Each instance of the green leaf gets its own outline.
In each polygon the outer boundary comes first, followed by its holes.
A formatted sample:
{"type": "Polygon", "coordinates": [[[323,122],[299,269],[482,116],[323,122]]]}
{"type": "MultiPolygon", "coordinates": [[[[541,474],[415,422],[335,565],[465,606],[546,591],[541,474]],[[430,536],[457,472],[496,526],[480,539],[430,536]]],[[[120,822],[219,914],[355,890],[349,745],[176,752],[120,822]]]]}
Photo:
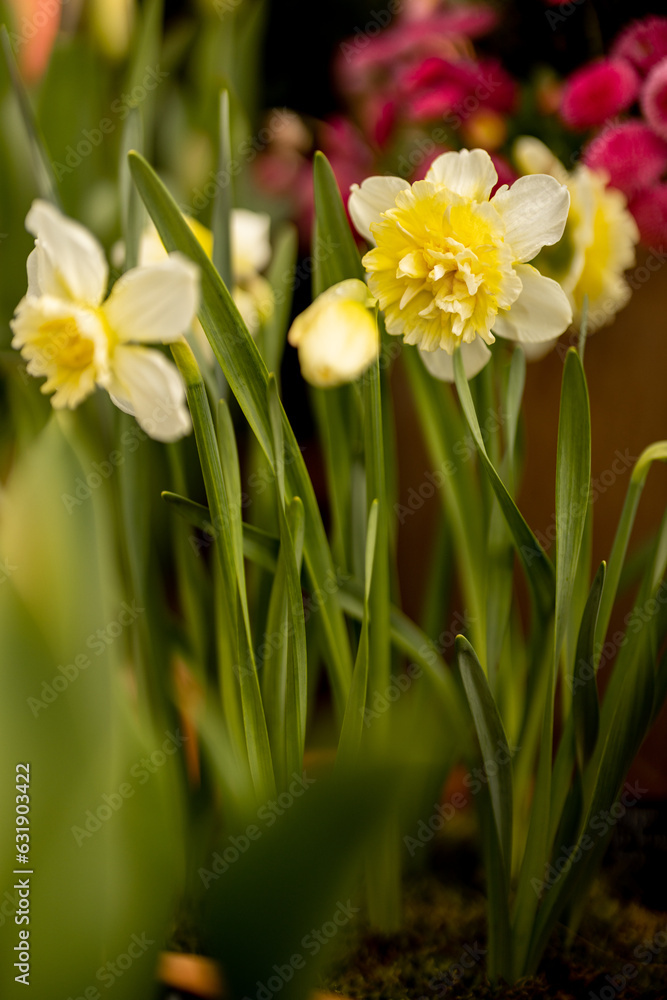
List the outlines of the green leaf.
{"type": "MultiPolygon", "coordinates": [[[[134,34],[134,42],[126,82],[127,93],[132,94],[136,87],[145,90],[142,83],[149,67],[159,67],[163,35],[164,0],[148,0],[141,8],[138,30],[134,34]]],[[[153,147],[155,110],[158,90],[155,88],[145,96],[141,103],[141,113],[146,139],[146,150],[150,153],[153,147]]]]}
{"type": "Polygon", "coordinates": [[[291,312],[293,293],[293,279],[295,274],[298,249],[298,236],[295,226],[286,223],[279,231],[274,243],[273,256],[268,270],[267,279],[273,291],[274,303],[273,312],[267,320],[261,333],[262,351],[268,371],[274,373],[280,386],[279,376],[291,312]]]}
{"type": "MultiPolygon", "coordinates": [[[[189,347],[185,341],[171,345],[172,353],[185,384],[210,511],[217,530],[215,549],[218,559],[223,588],[217,611],[229,619],[229,625],[236,642],[236,661],[241,694],[246,745],[251,773],[259,796],[271,791],[275,787],[268,734],[254,657],[243,577],[239,577],[238,544],[238,526],[240,522],[240,500],[235,504],[228,490],[228,483],[223,472],[217,439],[203,379],[189,347]]],[[[234,664],[222,663],[221,667],[228,683],[233,685],[234,679],[230,673],[234,664]]],[[[230,482],[236,481],[235,473],[228,471],[230,482]]],[[[220,622],[221,627],[225,627],[224,617],[220,622]]],[[[226,444],[231,450],[231,441],[226,444]]]]}
{"type": "Polygon", "coordinates": [[[603,644],[606,635],[631,534],[640,498],[651,466],[654,461],[667,461],[667,441],[661,441],[651,445],[644,450],[637,461],[632,472],[624,505],[611,552],[596,630],[596,647],[600,648],[603,644]]]}
{"type": "Polygon", "coordinates": [[[402,356],[408,372],[414,405],[420,417],[421,426],[434,470],[441,474],[440,497],[456,543],[455,550],[465,606],[471,622],[471,633],[478,648],[486,649],[483,562],[483,542],[486,526],[481,507],[478,487],[470,467],[465,428],[450,388],[432,377],[422,362],[417,349],[408,347],[403,349],[402,356]],[[461,457],[461,444],[467,447],[461,457]]]}
{"type": "Polygon", "coordinates": [[[298,766],[304,755],[307,703],[307,681],[306,642],[299,567],[303,542],[303,507],[299,498],[292,498],[291,515],[298,538],[298,552],[285,507],[285,483],[284,468],[285,464],[283,426],[286,420],[278,394],[275,377],[270,374],[268,382],[268,404],[273,436],[273,462],[276,473],[277,493],[277,502],[281,542],[281,558],[284,563],[285,580],[287,589],[286,618],[290,636],[289,647],[291,672],[286,676],[286,710],[288,714],[288,759],[292,761],[292,766],[298,766]]]}
{"type": "MultiPolygon", "coordinates": [[[[267,402],[268,373],[254,341],[248,332],[228,291],[212,263],[183,218],[178,206],[158,177],[142,157],[133,152],[129,158],[135,182],[167,250],[179,250],[196,263],[201,271],[202,300],[199,316],[212,348],[230,386],[264,453],[270,461],[273,453],[272,435],[267,402]]],[[[315,494],[299,447],[291,427],[285,418],[284,428],[287,474],[291,495],[298,495],[304,504],[305,520],[304,558],[313,586],[323,589],[335,575],[335,571],[315,494]]],[[[344,620],[336,597],[334,593],[320,608],[320,619],[327,646],[334,695],[338,706],[344,703],[351,676],[350,650],[344,620]]]]}
{"type": "MultiPolygon", "coordinates": [[[[231,289],[233,285],[231,234],[231,215],[233,207],[233,197],[231,181],[229,184],[217,184],[213,212],[212,226],[213,236],[213,263],[227,288],[231,289]]],[[[220,93],[219,107],[218,176],[232,177],[228,167],[232,159],[229,108],[229,94],[226,89],[220,93]]]]}
{"type": "Polygon", "coordinates": [[[371,505],[368,520],[366,539],[364,591],[362,626],[357,655],[351,686],[340,735],[336,761],[336,767],[353,767],[357,759],[361,745],[369,675],[369,625],[370,621],[369,598],[371,588],[376,545],[379,507],[378,499],[374,499],[371,505]]]}
{"type": "Polygon", "coordinates": [[[41,197],[62,208],[56,178],[53,170],[51,157],[47,149],[45,140],[34,113],[14,56],[6,26],[0,25],[0,40],[14,93],[29,142],[32,155],[36,181],[41,197]]]}
{"type": "Polygon", "coordinates": [[[556,507],[557,543],[555,620],[556,624],[554,658],[557,663],[566,630],[585,525],[590,483],[591,449],[590,414],[586,381],[580,357],[574,349],[569,349],[564,368],[561,396],[556,475],[556,507]]]}
{"type": "MultiPolygon", "coordinates": [[[[473,719],[484,763],[495,761],[499,749],[507,748],[508,744],[500,716],[485,675],[473,648],[464,636],[457,636],[456,643],[457,661],[468,703],[473,719]]],[[[495,769],[495,775],[489,769],[488,782],[490,797],[507,879],[509,878],[512,850],[512,765],[508,762],[495,769]]]]}
{"type": "MultiPolygon", "coordinates": [[[[242,526],[243,530],[243,549],[244,557],[271,572],[275,572],[279,546],[279,538],[252,525],[244,522],[242,526]]],[[[180,495],[164,490],[160,496],[188,523],[211,535],[215,535],[215,529],[212,524],[209,508],[180,495]]]]}
{"type": "Polygon", "coordinates": [[[473,719],[483,762],[488,778],[488,799],[490,807],[486,816],[486,788],[480,800],[481,812],[480,816],[489,898],[489,973],[492,979],[497,976],[508,977],[510,968],[508,888],[509,884],[512,852],[512,769],[507,740],[499,713],[483,670],[472,647],[462,635],[456,638],[457,661],[463,685],[473,719]],[[492,769],[489,764],[497,762],[499,750],[504,750],[509,758],[492,769]]]}
{"type": "Polygon", "coordinates": [[[138,262],[141,236],[144,229],[146,218],[145,210],[131,177],[127,155],[131,149],[142,150],[144,145],[143,128],[140,109],[131,108],[123,126],[119,172],[120,195],[122,228],[125,248],[124,270],[126,271],[136,266],[138,262]]]}
{"type": "Polygon", "coordinates": [[[514,539],[517,550],[532,588],[541,616],[546,617],[552,613],[555,592],[553,567],[541,546],[516,506],[505,485],[488,457],[472,399],[468,382],[463,367],[460,351],[454,353],[454,369],[456,385],[464,415],[473,437],[479,455],[514,539]]]}
{"type": "Polygon", "coordinates": [[[595,631],[605,578],[606,564],[602,562],[595,576],[584,611],[580,627],[571,681],[572,687],[572,708],[574,720],[577,751],[580,769],[586,764],[592,755],[596,744],[599,728],[599,704],[595,672],[595,631]],[[585,678],[581,673],[584,667],[588,668],[585,678]]]}
{"type": "Polygon", "coordinates": [[[349,278],[357,278],[364,280],[364,272],[359,253],[347,219],[336,178],[330,165],[324,154],[319,151],[315,153],[313,168],[314,193],[316,209],[316,232],[314,252],[317,262],[315,289],[316,296],[332,285],[349,278]]]}

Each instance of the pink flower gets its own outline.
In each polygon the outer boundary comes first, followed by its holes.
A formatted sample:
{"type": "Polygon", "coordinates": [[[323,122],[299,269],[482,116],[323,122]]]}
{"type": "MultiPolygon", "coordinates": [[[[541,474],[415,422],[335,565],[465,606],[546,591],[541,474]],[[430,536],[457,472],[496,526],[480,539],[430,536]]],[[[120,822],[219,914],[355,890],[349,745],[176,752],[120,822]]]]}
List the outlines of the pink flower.
{"type": "Polygon", "coordinates": [[[611,53],[613,57],[629,61],[643,75],[647,74],[654,65],[667,55],[667,17],[650,16],[642,20],[633,22],[620,34],[612,47],[611,53]]]}
{"type": "Polygon", "coordinates": [[[641,96],[641,105],[644,116],[655,132],[662,138],[667,140],[667,56],[652,68],[645,82],[641,96]]]}
{"type": "Polygon", "coordinates": [[[479,62],[468,59],[452,61],[432,56],[405,74],[399,88],[407,92],[405,117],[410,121],[427,121],[454,112],[458,117],[457,127],[484,106],[505,114],[512,110],[516,101],[516,86],[513,80],[495,60],[488,59],[479,62]]]}
{"type": "Polygon", "coordinates": [[[609,58],[596,61],[580,68],[566,81],[561,98],[560,114],[565,123],[573,129],[585,129],[601,124],[607,119],[628,108],[638,95],[640,84],[638,75],[629,63],[620,59],[609,58]]]}
{"type": "Polygon", "coordinates": [[[454,58],[461,53],[468,40],[486,34],[496,26],[498,17],[495,11],[484,3],[455,7],[440,13],[414,19],[399,18],[385,30],[371,35],[360,30],[355,35],[341,44],[334,71],[340,91],[347,94],[361,94],[387,79],[393,80],[398,70],[432,55],[454,58]]]}
{"type": "Polygon", "coordinates": [[[667,184],[662,183],[641,192],[630,202],[629,209],[634,217],[640,232],[642,242],[647,246],[656,248],[663,247],[667,241],[667,184]]]}
{"type": "Polygon", "coordinates": [[[667,168],[667,144],[641,121],[630,121],[625,123],[608,127],[591,142],[584,153],[583,161],[589,168],[606,172],[612,185],[625,193],[629,198],[655,183],[667,168]]]}

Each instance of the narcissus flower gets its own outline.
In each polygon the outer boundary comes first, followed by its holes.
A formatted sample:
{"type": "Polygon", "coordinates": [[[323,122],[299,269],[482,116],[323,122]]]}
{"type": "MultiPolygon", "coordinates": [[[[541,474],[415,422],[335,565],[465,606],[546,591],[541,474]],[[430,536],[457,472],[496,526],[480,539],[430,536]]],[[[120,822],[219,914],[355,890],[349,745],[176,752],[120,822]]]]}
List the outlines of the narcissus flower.
{"type": "Polygon", "coordinates": [[[635,247],[640,236],[623,193],[607,186],[607,176],[580,164],[570,175],[543,143],[533,137],[522,137],[515,145],[515,160],[526,173],[540,172],[549,173],[569,188],[571,199],[571,207],[563,238],[556,246],[544,249],[536,260],[541,271],[558,280],[566,293],[573,308],[575,323],[580,322],[584,298],[588,299],[588,330],[592,331],[611,321],[616,313],[628,302],[631,292],[622,274],[635,263],[635,247]]]}
{"type": "MultiPolygon", "coordinates": [[[[255,336],[264,322],[273,314],[274,300],[271,284],[260,273],[269,263],[272,251],[269,237],[271,221],[268,214],[255,212],[245,209],[232,209],[230,225],[233,286],[230,290],[235,303],[251,335],[255,336]]],[[[139,251],[139,264],[157,263],[166,259],[166,252],[154,225],[151,221],[141,236],[139,251]]],[[[191,216],[185,216],[186,221],[207,255],[211,258],[213,250],[213,233],[191,216]]],[[[201,327],[196,325],[197,336],[206,354],[211,350],[201,327]]]]}
{"type": "Polygon", "coordinates": [[[384,311],[388,331],[419,347],[425,364],[434,375],[450,382],[453,378],[453,352],[460,347],[467,376],[472,377],[487,363],[496,334],[514,341],[532,343],[550,341],[559,336],[573,320],[570,304],[560,285],[528,264],[545,245],[552,245],[562,237],[570,201],[568,189],[549,176],[536,175],[519,179],[511,188],[504,186],[489,200],[498,176],[488,153],[478,150],[445,153],[432,163],[425,180],[412,184],[398,177],[372,177],[353,187],[348,209],[359,233],[376,246],[363,257],[370,289],[384,311]]]}
{"type": "Polygon", "coordinates": [[[363,281],[349,278],[331,287],[319,296],[294,322],[288,334],[289,344],[298,348],[301,370],[305,379],[313,385],[324,388],[338,385],[355,380],[367,369],[377,355],[379,342],[376,318],[372,308],[376,304],[363,281]]]}
{"type": "Polygon", "coordinates": [[[198,269],[182,255],[174,253],[157,263],[131,269],[118,280],[107,298],[108,267],[101,245],[82,225],[65,217],[48,202],[34,201],[26,219],[26,228],[37,238],[27,263],[28,289],[11,322],[14,348],[20,349],[30,375],[47,378],[40,391],[53,394],[50,401],[55,408],[75,408],[99,386],[107,390],[116,406],[133,415],[149,436],[165,442],[175,440],[189,432],[191,425],[182,381],[176,367],[158,350],[138,345],[175,342],[191,324],[197,310],[199,295],[198,269]]]}

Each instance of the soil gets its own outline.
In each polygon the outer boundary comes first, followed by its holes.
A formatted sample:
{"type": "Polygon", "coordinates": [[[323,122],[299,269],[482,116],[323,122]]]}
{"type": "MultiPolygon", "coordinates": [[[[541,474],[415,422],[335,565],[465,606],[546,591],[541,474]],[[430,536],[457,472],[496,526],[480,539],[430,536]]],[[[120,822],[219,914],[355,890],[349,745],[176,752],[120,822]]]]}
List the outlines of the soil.
{"type": "Polygon", "coordinates": [[[455,852],[443,845],[434,853],[430,871],[411,877],[406,886],[404,927],[398,934],[376,935],[361,927],[348,942],[345,957],[339,959],[322,986],[329,992],[360,1000],[477,1000],[523,1000],[527,998],[552,998],[556,1000],[665,1000],[667,996],[667,912],[658,912],[614,894],[612,877],[603,874],[593,888],[586,914],[569,951],[565,952],[564,927],[555,934],[537,974],[515,984],[492,986],[484,976],[484,951],[486,940],[484,894],[475,854],[457,848],[455,852]]]}

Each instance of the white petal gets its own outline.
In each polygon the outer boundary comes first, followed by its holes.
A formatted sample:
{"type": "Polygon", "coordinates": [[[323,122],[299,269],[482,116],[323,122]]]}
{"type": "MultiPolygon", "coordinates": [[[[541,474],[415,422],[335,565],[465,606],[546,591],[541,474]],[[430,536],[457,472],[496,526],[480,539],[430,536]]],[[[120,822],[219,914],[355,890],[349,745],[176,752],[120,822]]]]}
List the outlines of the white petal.
{"type": "Polygon", "coordinates": [[[103,307],[104,312],[112,330],[121,342],[165,343],[178,339],[188,329],[194,318],[198,307],[199,293],[199,273],[197,267],[179,253],[171,253],[163,262],[134,268],[127,272],[118,280],[103,307]]]}
{"type": "Polygon", "coordinates": [[[409,182],[401,178],[390,176],[371,176],[363,181],[361,186],[353,183],[348,203],[348,210],[355,227],[360,235],[371,243],[375,243],[370,228],[371,224],[381,221],[381,214],[394,207],[397,194],[401,191],[411,188],[409,182]]]}
{"type": "Polygon", "coordinates": [[[426,175],[426,180],[441,185],[465,198],[470,198],[477,201],[484,201],[488,199],[491,191],[498,180],[497,172],[487,152],[481,149],[465,150],[445,153],[434,160],[426,175]]]}
{"type": "Polygon", "coordinates": [[[234,209],[231,214],[231,238],[232,268],[234,276],[237,281],[254,276],[268,265],[271,255],[270,233],[271,219],[267,213],[258,213],[244,209],[234,209]]]}
{"type": "Polygon", "coordinates": [[[515,269],[522,282],[523,289],[519,297],[508,310],[500,310],[492,327],[494,334],[510,340],[525,343],[539,343],[553,340],[561,335],[572,322],[572,308],[565,293],[557,282],[540,274],[532,265],[518,265],[515,269]]]}
{"type": "MultiPolygon", "coordinates": [[[[460,348],[466,377],[470,379],[479,373],[491,357],[491,352],[482,339],[478,336],[471,344],[462,344],[460,348]]],[[[447,382],[454,382],[453,356],[441,348],[432,352],[420,351],[420,356],[427,369],[434,377],[447,382]]]]}
{"type": "Polygon", "coordinates": [[[532,260],[543,246],[556,244],[562,236],[569,211],[570,199],[569,191],[554,178],[543,174],[535,174],[519,178],[509,189],[505,185],[496,193],[491,203],[502,217],[506,227],[505,242],[513,249],[514,261],[521,262],[532,260]]]}
{"type": "Polygon", "coordinates": [[[111,377],[103,383],[113,401],[119,408],[135,417],[142,428],[150,437],[163,442],[175,441],[191,431],[191,423],[185,400],[185,389],[179,373],[175,366],[157,350],[131,346],[119,346],[113,355],[111,377]]]}
{"type": "Polygon", "coordinates": [[[536,362],[540,360],[553,350],[558,341],[558,337],[553,340],[546,341],[539,343],[522,343],[521,348],[525,355],[527,361],[532,362],[536,362]]]}
{"type": "Polygon", "coordinates": [[[566,184],[568,180],[568,173],[562,163],[558,160],[547,146],[537,138],[530,136],[519,136],[513,145],[513,157],[518,167],[523,174],[547,174],[554,177],[562,184],[566,184]]]}
{"type": "Polygon", "coordinates": [[[32,205],[26,219],[26,228],[36,237],[39,253],[33,262],[33,275],[38,274],[38,282],[43,292],[59,295],[92,307],[98,307],[105,293],[108,279],[108,266],[101,246],[85,227],[66,217],[50,203],[37,199],[32,205]]]}

